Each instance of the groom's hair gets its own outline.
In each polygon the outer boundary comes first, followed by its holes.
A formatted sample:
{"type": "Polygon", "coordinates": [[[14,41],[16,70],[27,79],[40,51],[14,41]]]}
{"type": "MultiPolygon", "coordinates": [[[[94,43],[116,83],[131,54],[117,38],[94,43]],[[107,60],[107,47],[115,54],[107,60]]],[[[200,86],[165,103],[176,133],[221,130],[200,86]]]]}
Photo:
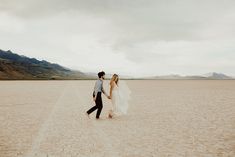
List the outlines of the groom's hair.
{"type": "Polygon", "coordinates": [[[106,74],[104,73],[106,72],[102,71],[98,73],[98,77],[100,78],[106,74]]]}

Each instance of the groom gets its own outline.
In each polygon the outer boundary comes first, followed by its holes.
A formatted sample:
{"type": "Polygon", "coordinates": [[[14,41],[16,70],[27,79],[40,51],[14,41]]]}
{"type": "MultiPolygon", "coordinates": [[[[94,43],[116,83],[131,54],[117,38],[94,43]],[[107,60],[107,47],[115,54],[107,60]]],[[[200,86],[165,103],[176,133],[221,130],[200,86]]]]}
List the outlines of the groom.
{"type": "Polygon", "coordinates": [[[88,116],[90,116],[88,115],[97,109],[96,118],[97,119],[99,119],[99,117],[103,107],[103,104],[101,94],[103,93],[109,100],[110,98],[106,93],[103,88],[103,81],[105,78],[105,71],[104,73],[103,71],[98,73],[98,77],[99,77],[95,84],[94,90],[93,93],[93,100],[94,100],[96,105],[88,110],[87,113],[88,116]]]}

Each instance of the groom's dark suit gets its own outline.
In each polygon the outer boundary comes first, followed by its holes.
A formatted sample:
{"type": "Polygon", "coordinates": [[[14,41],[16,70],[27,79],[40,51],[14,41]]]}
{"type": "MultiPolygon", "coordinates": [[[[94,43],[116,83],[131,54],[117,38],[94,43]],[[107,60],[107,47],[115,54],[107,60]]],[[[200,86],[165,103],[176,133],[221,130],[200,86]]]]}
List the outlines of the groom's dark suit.
{"type": "Polygon", "coordinates": [[[93,97],[96,97],[95,103],[97,104],[86,112],[88,113],[86,114],[89,114],[96,110],[97,109],[98,109],[96,114],[96,118],[98,119],[102,110],[103,106],[102,97],[101,95],[103,91],[104,94],[103,85],[103,81],[99,79],[96,81],[96,82],[93,93],[93,97]]]}

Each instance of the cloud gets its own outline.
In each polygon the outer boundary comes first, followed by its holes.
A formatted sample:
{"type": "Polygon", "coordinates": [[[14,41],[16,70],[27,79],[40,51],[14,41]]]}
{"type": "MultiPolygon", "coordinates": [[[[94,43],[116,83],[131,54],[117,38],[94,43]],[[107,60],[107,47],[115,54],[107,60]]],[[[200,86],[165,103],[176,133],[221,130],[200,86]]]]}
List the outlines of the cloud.
{"type": "Polygon", "coordinates": [[[0,0],[0,41],[2,44],[2,49],[11,49],[29,56],[36,57],[59,63],[72,68],[81,69],[85,71],[95,71],[102,69],[112,72],[135,75],[149,75],[173,73],[189,74],[194,73],[205,73],[212,71],[226,72],[235,75],[232,70],[235,66],[232,60],[235,56],[234,52],[235,48],[233,44],[235,39],[234,25],[235,9],[234,5],[235,1],[230,0],[224,1],[215,0],[199,1],[188,0],[176,1],[137,0],[133,1],[119,0],[103,0],[99,1],[95,0],[52,0],[48,1],[44,0],[0,0]]]}

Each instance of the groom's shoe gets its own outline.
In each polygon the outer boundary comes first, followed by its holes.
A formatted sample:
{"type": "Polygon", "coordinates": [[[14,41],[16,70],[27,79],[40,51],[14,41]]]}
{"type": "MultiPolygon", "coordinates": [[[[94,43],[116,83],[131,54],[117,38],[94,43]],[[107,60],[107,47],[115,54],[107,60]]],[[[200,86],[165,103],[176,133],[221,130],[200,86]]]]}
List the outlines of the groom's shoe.
{"type": "Polygon", "coordinates": [[[103,118],[102,117],[98,117],[98,119],[96,116],[96,120],[103,120],[103,118]]]}

